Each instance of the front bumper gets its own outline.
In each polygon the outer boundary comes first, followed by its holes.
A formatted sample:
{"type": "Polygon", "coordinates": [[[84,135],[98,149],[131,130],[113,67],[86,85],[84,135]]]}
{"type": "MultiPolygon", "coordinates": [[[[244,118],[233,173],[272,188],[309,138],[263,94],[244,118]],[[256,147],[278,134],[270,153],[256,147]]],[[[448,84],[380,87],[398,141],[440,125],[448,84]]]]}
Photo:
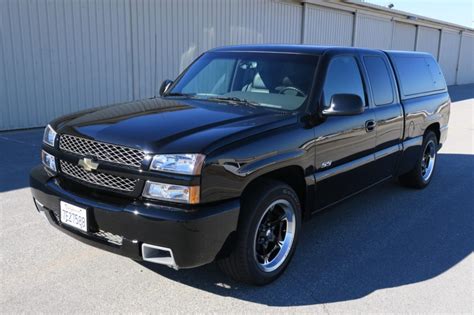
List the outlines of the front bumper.
{"type": "Polygon", "coordinates": [[[143,260],[141,247],[143,243],[170,249],[174,258],[176,268],[192,268],[212,262],[231,246],[231,240],[237,227],[238,218],[240,207],[239,200],[233,200],[220,203],[216,205],[199,206],[191,210],[185,210],[162,205],[146,203],[139,201],[123,202],[112,202],[108,199],[101,200],[88,198],[86,191],[84,194],[73,193],[62,187],[58,179],[49,177],[41,165],[33,169],[30,174],[30,184],[32,192],[38,211],[43,212],[51,224],[67,234],[87,244],[137,260],[143,260]],[[88,225],[88,232],[84,232],[62,224],[60,220],[60,201],[64,201],[87,209],[88,225]],[[112,242],[108,239],[100,236],[104,232],[117,237],[122,237],[120,243],[112,242]]]}

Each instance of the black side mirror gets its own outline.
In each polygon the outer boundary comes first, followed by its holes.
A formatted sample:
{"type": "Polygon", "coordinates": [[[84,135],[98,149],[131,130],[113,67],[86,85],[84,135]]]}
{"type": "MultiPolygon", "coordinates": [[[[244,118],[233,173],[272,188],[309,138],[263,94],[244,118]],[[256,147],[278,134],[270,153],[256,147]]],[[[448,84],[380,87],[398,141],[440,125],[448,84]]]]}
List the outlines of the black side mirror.
{"type": "Polygon", "coordinates": [[[328,107],[322,110],[322,114],[326,116],[338,116],[355,115],[363,113],[365,108],[361,97],[355,94],[336,94],[332,96],[330,103],[328,107]]]}
{"type": "Polygon", "coordinates": [[[168,80],[164,80],[161,85],[159,91],[160,96],[163,96],[167,91],[172,84],[173,82],[172,80],[166,79],[168,80]]]}

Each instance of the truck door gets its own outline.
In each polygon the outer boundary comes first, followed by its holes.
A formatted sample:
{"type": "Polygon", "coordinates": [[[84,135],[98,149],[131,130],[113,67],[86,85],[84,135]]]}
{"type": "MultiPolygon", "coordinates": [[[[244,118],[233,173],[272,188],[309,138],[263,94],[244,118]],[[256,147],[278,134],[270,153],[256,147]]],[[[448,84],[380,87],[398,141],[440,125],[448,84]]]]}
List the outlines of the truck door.
{"type": "Polygon", "coordinates": [[[376,128],[376,144],[374,153],[376,162],[376,171],[377,179],[381,180],[393,175],[400,153],[404,124],[403,110],[398,95],[393,71],[386,57],[382,52],[378,53],[374,52],[369,54],[362,54],[362,59],[368,80],[370,93],[369,96],[369,101],[374,108],[376,128]]]}
{"type": "Polygon", "coordinates": [[[360,71],[361,67],[358,55],[345,54],[333,56],[328,63],[326,74],[322,88],[321,106],[325,107],[329,104],[332,96],[336,94],[355,94],[360,96],[366,106],[363,113],[347,116],[327,116],[324,122],[315,127],[316,166],[316,209],[320,209],[333,203],[374,183],[376,179],[374,172],[374,150],[376,141],[375,122],[375,117],[373,109],[368,103],[363,78],[360,71]]]}

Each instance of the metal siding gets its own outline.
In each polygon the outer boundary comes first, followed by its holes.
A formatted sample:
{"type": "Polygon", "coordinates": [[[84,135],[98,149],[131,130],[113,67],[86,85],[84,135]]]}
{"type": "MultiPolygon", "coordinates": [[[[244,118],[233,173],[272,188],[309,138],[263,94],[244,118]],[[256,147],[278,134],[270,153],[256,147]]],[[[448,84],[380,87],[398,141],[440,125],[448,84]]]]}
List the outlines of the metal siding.
{"type": "MultiPolygon", "coordinates": [[[[81,0],[70,1],[58,0],[39,1],[17,0],[0,0],[0,130],[43,126],[54,117],[93,106],[155,96],[161,81],[166,78],[173,79],[201,53],[213,47],[232,44],[261,43],[301,43],[332,45],[351,45],[354,21],[354,13],[307,4],[303,23],[303,5],[273,0],[81,0]]],[[[404,23],[393,22],[390,17],[372,16],[359,10],[355,40],[358,47],[413,50],[415,27],[404,23]]],[[[455,83],[459,44],[459,34],[444,32],[441,48],[440,62],[449,84],[455,83]]],[[[459,83],[473,83],[474,77],[472,54],[473,35],[465,33],[462,44],[457,77],[459,83]]],[[[437,58],[440,34],[438,29],[418,26],[417,50],[430,52],[437,58]]]]}
{"type": "Polygon", "coordinates": [[[443,31],[441,43],[440,47],[439,62],[446,80],[446,83],[449,85],[455,84],[456,76],[457,61],[459,53],[460,34],[456,32],[447,31],[443,31]]]}
{"type": "Polygon", "coordinates": [[[332,45],[341,46],[350,46],[352,41],[352,31],[354,15],[352,13],[310,5],[307,4],[304,29],[305,28],[303,43],[308,44],[332,45]]]}
{"type": "Polygon", "coordinates": [[[459,65],[456,84],[463,84],[470,83],[474,82],[474,34],[468,34],[464,33],[462,40],[460,56],[459,65]]]}
{"type": "Polygon", "coordinates": [[[438,56],[438,51],[440,32],[438,29],[430,28],[422,26],[419,26],[418,33],[417,46],[416,50],[419,51],[427,52],[433,55],[437,60],[438,56]]]}
{"type": "Polygon", "coordinates": [[[402,50],[411,51],[415,50],[416,26],[414,25],[404,23],[394,22],[394,30],[392,42],[391,49],[398,50],[402,50]]]}
{"type": "Polygon", "coordinates": [[[360,14],[358,18],[357,31],[357,35],[356,46],[359,47],[371,48],[386,49],[390,49],[391,43],[393,22],[389,18],[385,18],[360,14]]]}
{"type": "Polygon", "coordinates": [[[8,79],[2,80],[0,99],[1,109],[0,130],[43,126],[54,117],[89,107],[131,99],[127,82],[127,30],[126,25],[129,14],[126,0],[113,0],[99,1],[85,0],[68,2],[59,0],[51,1],[27,1],[1,0],[0,4],[1,36],[2,47],[1,60],[2,67],[0,75],[8,79]]]}
{"type": "Polygon", "coordinates": [[[241,1],[227,0],[200,0],[196,1],[176,0],[158,1],[148,0],[132,1],[131,17],[132,21],[134,97],[139,98],[155,96],[163,79],[173,79],[203,52],[214,47],[232,44],[251,43],[298,43],[300,37],[302,6],[268,0],[250,0],[241,1]]]}

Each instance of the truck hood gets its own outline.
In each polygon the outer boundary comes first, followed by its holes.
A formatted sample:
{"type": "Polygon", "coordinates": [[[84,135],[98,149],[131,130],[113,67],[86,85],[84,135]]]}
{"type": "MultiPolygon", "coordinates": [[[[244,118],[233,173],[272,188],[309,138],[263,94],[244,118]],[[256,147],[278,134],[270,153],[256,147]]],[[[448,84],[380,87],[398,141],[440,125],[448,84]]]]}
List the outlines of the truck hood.
{"type": "Polygon", "coordinates": [[[51,123],[59,134],[69,134],[104,142],[138,148],[151,153],[206,153],[220,144],[218,143],[233,141],[228,137],[237,138],[261,132],[287,124],[289,119],[295,121],[294,115],[287,114],[262,108],[192,99],[173,99],[155,98],[150,99],[100,107],[87,110],[59,118],[51,123]]]}

